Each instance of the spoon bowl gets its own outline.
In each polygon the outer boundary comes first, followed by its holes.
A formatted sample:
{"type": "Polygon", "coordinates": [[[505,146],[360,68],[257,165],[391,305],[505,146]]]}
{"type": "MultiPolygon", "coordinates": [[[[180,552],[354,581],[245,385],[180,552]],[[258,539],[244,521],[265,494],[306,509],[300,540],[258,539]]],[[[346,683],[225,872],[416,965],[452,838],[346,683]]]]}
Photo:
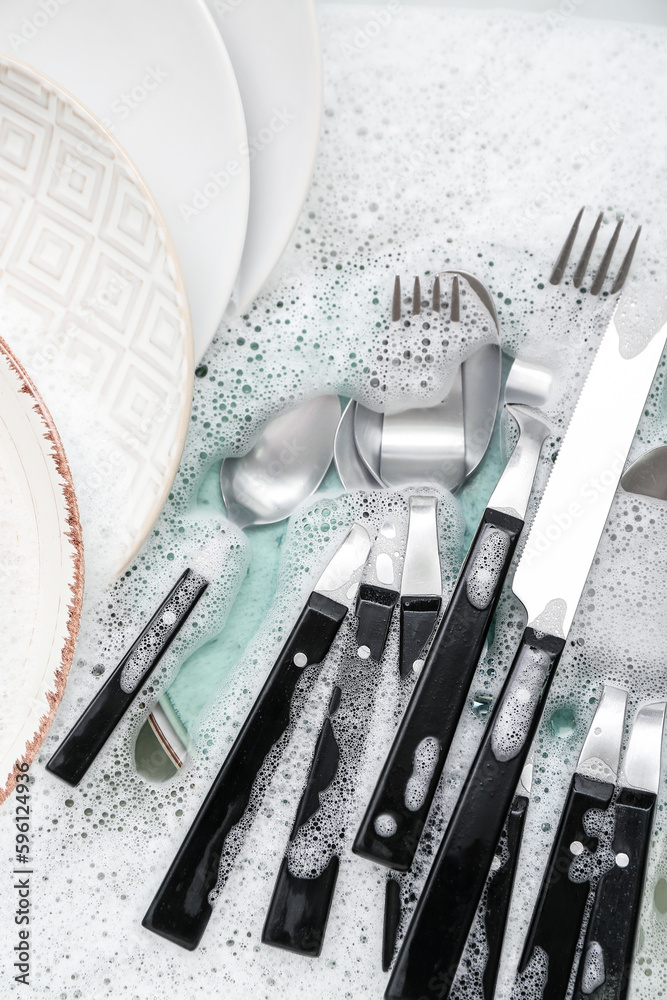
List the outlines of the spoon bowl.
{"type": "Polygon", "coordinates": [[[220,486],[228,518],[241,527],[273,523],[286,519],[300,503],[314,493],[322,482],[332,460],[335,436],[341,415],[340,401],[336,395],[324,395],[310,399],[267,423],[255,445],[245,456],[224,459],[220,474],[220,486]]]}

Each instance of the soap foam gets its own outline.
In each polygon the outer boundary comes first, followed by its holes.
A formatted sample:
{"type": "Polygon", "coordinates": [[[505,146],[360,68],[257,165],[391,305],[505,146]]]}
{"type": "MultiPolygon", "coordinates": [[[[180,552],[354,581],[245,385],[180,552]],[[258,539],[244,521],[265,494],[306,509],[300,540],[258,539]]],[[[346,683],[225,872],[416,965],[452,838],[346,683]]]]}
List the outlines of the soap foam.
{"type": "MultiPolygon", "coordinates": [[[[374,11],[333,5],[321,7],[325,67],[325,116],[320,155],[302,219],[273,279],[245,316],[222,324],[197,373],[190,433],[172,495],[148,542],[124,577],[106,592],[96,580],[93,552],[112,540],[94,536],[96,517],[88,517],[88,587],[79,643],[62,705],[33,773],[34,854],[40,878],[35,917],[39,940],[31,977],[36,994],[61,998],[172,995],[188,1000],[222,991],[230,1000],[381,996],[386,983],[380,967],[384,872],[351,855],[349,847],[413,684],[397,677],[395,631],[379,678],[364,759],[357,764],[338,883],[322,957],[313,963],[260,944],[262,925],[335,673],[327,663],[304,703],[300,722],[243,838],[198,953],[190,956],[140,928],[141,919],[319,572],[325,552],[363,508],[361,497],[320,499],[294,516],[286,539],[277,596],[262,628],[199,723],[191,759],[173,780],[157,787],[136,774],[132,743],[151,706],[187,654],[221,630],[247,568],[249,546],[241,531],[226,523],[226,560],[222,571],[78,789],[66,788],[41,767],[204,542],[211,520],[196,503],[201,482],[215,460],[247,451],[269,417],[321,391],[349,393],[370,407],[389,409],[438,401],[460,360],[484,339],[474,324],[426,346],[430,332],[414,322],[401,333],[389,323],[394,274],[403,274],[404,309],[409,313],[412,275],[422,274],[425,299],[432,274],[446,267],[465,267],[487,282],[498,308],[504,350],[528,360],[553,362],[555,384],[545,412],[555,432],[544,448],[535,488],[539,497],[612,305],[547,283],[553,259],[580,204],[589,204],[577,252],[598,209],[605,208],[605,224],[591,266],[597,265],[618,213],[627,212],[623,248],[638,221],[645,226],[618,318],[624,351],[632,354],[665,318],[663,257],[667,222],[661,139],[667,71],[667,32],[573,16],[554,27],[545,16],[390,7],[379,31],[367,32],[374,11]]],[[[498,990],[499,1000],[512,996],[516,965],[572,771],[604,681],[630,687],[630,708],[664,697],[667,600],[667,505],[620,494],[615,502],[550,695],[536,745],[535,776],[498,990]],[[563,740],[548,721],[563,707],[573,710],[576,730],[563,740]]],[[[653,888],[667,877],[664,782],[659,799],[633,986],[635,997],[651,1000],[667,987],[665,914],[654,903],[653,888]]],[[[404,931],[484,725],[471,711],[459,727],[411,875],[402,879],[404,931]]],[[[507,588],[471,689],[496,698],[526,621],[519,604],[507,588]]],[[[631,457],[664,440],[666,407],[662,366],[645,408],[631,457]]],[[[454,502],[442,500],[443,593],[450,594],[460,557],[461,526],[454,502]]],[[[15,831],[8,808],[0,815],[2,843],[9,855],[15,831]]],[[[6,909],[0,920],[7,955],[16,929],[6,909]]],[[[525,997],[538,998],[544,962],[525,985],[525,997]]],[[[502,420],[504,456],[517,438],[512,419],[502,420]]],[[[470,982],[478,982],[484,953],[480,957],[470,982]]]]}

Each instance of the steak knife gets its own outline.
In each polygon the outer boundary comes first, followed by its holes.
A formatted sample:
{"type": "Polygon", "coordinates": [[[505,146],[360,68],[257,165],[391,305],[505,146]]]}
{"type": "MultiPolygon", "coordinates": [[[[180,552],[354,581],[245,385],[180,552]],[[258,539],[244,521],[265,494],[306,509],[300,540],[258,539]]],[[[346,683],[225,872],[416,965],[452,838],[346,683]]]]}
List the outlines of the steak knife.
{"type": "Polygon", "coordinates": [[[622,768],[621,788],[615,803],[612,849],[615,857],[614,867],[602,876],[595,897],[588,926],[574,995],[576,1000],[625,1000],[628,993],[656,801],[661,779],[661,754],[666,704],[662,702],[643,706],[636,714],[622,768]]]}
{"type": "Polygon", "coordinates": [[[565,436],[515,574],[512,590],[527,610],[528,622],[512,665],[455,808],[405,936],[386,991],[387,1000],[412,1000],[438,991],[439,1000],[448,996],[482,893],[495,848],[540,719],[541,713],[598,545],[633,437],[667,339],[667,323],[642,350],[629,356],[622,345],[614,314],[600,343],[565,436]]]}
{"type": "Polygon", "coordinates": [[[615,790],[625,726],[627,691],[611,686],[605,686],[581,752],[570,786],[519,965],[519,974],[523,974],[530,963],[537,948],[541,949],[547,959],[547,977],[542,1000],[565,1000],[590,891],[590,881],[571,878],[571,868],[585,851],[594,854],[598,846],[598,837],[587,831],[586,816],[592,810],[606,811],[610,806],[615,790]]]}
{"type": "Polygon", "coordinates": [[[307,956],[318,957],[321,951],[337,879],[340,855],[346,831],[346,812],[355,789],[354,775],[348,764],[362,757],[373,710],[377,683],[377,663],[382,657],[398,592],[391,588],[396,578],[396,528],[389,520],[383,526],[366,565],[356,604],[357,625],[354,649],[344,656],[317,742],[303,793],[297,809],[289,844],[279,870],[262,933],[262,942],[307,956]],[[294,853],[298,857],[298,870],[294,871],[294,853]]]}
{"type": "Polygon", "coordinates": [[[245,721],[142,922],[144,927],[190,950],[197,948],[213,910],[208,896],[221,885],[220,866],[227,836],[247,811],[255,781],[262,769],[267,780],[278,765],[279,753],[274,753],[265,769],[266,758],[279,743],[283,750],[295,726],[290,712],[293,693],[306,670],[312,683],[327,654],[356,594],[359,579],[371,547],[371,539],[364,525],[355,523],[323,572],[245,721]]]}

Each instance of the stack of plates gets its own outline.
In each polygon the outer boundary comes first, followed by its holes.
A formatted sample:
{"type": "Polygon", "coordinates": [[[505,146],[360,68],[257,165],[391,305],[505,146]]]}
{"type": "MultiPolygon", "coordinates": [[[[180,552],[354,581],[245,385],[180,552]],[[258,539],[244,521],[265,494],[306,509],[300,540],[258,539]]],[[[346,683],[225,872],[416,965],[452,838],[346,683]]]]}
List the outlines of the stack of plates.
{"type": "Polygon", "coordinates": [[[8,501],[0,511],[9,528],[0,544],[0,569],[14,580],[17,601],[30,592],[22,640],[12,639],[9,678],[26,675],[25,689],[7,695],[34,705],[0,748],[0,784],[10,779],[15,763],[34,757],[59,700],[74,650],[82,596],[80,507],[88,586],[106,585],[130,564],[155,523],[175,476],[188,428],[194,369],[226,312],[243,312],[262,287],[292,233],[309,184],[319,134],[321,101],[321,66],[314,0],[245,0],[241,5],[199,0],[87,0],[86,4],[43,4],[29,12],[22,0],[4,0],[0,11],[0,109],[0,310],[4,375],[0,371],[0,477],[8,501]],[[33,592],[16,568],[18,537],[22,565],[36,574],[33,592]],[[50,642],[49,668],[36,677],[34,664],[50,642]],[[44,531],[57,540],[58,556],[43,545],[44,531]],[[27,507],[31,509],[31,525],[18,525],[27,507]]]}

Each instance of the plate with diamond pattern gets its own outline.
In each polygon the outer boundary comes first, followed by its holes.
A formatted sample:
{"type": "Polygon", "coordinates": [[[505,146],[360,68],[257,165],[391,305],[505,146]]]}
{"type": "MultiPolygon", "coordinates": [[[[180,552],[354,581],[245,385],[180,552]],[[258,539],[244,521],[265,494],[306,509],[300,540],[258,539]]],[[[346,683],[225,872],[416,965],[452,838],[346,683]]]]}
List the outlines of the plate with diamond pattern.
{"type": "Polygon", "coordinates": [[[71,468],[80,508],[87,556],[87,579],[105,584],[122,572],[134,558],[158,516],[175,476],[187,432],[193,383],[193,340],[189,310],[179,262],[160,211],[129,157],[105,128],[77,101],[49,79],[9,57],[0,56],[0,325],[4,338],[38,388],[59,429],[71,468]]]}

